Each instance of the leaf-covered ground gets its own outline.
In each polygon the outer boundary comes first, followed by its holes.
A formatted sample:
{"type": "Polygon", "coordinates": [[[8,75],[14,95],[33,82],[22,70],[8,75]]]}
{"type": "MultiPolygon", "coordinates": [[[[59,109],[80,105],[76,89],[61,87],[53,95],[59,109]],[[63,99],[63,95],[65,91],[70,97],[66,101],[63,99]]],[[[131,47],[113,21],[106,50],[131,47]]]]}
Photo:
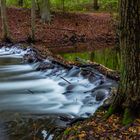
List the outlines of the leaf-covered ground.
{"type": "MultiPolygon", "coordinates": [[[[36,38],[36,44],[43,44],[47,47],[61,47],[66,46],[64,47],[69,48],[69,46],[73,46],[76,43],[88,43],[89,48],[87,48],[87,44],[85,49],[92,49],[92,47],[102,47],[106,46],[114,45],[115,39],[115,35],[114,26],[111,15],[108,13],[65,13],[65,14],[58,12],[52,12],[52,22],[49,24],[45,23],[47,24],[42,23],[40,17],[38,13],[36,13],[36,30],[35,34],[36,38]]],[[[30,30],[31,22],[30,24],[31,14],[30,9],[12,8],[8,8],[7,11],[8,19],[8,23],[10,35],[13,40],[17,42],[26,41],[28,38],[30,34],[30,30]]],[[[0,20],[0,40],[2,36],[1,29],[1,18],[0,20]]]]}
{"type": "Polygon", "coordinates": [[[139,140],[140,138],[140,118],[135,120],[134,123],[131,124],[127,126],[123,126],[121,120],[122,122],[122,116],[121,116],[117,114],[110,116],[110,118],[106,120],[103,119],[103,115],[104,116],[106,111],[100,111],[97,111],[95,115],[89,119],[83,122],[80,122],[76,124],[71,127],[68,127],[58,139],[63,140],[139,140]]]}

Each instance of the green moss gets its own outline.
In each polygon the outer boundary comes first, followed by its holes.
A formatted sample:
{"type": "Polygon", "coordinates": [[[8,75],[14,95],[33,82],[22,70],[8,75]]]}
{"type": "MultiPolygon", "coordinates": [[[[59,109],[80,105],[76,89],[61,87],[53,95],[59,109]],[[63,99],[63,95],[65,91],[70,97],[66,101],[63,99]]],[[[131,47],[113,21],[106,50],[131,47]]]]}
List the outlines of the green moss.
{"type": "Polygon", "coordinates": [[[64,132],[64,135],[68,135],[70,131],[71,130],[66,129],[64,132]]]}
{"type": "Polygon", "coordinates": [[[131,109],[126,108],[124,112],[123,120],[122,124],[123,122],[123,125],[127,125],[133,122],[134,119],[130,110],[131,109]]]}
{"type": "Polygon", "coordinates": [[[115,108],[112,106],[110,106],[106,114],[105,115],[105,119],[106,119],[111,116],[114,112],[115,108]]]}

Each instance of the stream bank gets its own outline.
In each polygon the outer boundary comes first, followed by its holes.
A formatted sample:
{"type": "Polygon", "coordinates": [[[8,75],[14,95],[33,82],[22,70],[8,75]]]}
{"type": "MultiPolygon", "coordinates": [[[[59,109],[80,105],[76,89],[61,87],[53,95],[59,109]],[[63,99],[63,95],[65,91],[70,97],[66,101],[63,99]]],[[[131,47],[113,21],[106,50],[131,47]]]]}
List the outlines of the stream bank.
{"type": "Polygon", "coordinates": [[[140,136],[140,117],[137,119],[131,124],[126,126],[122,125],[122,117],[120,114],[116,114],[112,115],[107,119],[105,121],[104,117],[107,111],[108,110],[102,109],[100,109],[96,111],[96,112],[93,116],[88,119],[84,121],[80,121],[80,122],[75,124],[70,127],[69,127],[59,134],[56,138],[56,140],[139,140],[140,136]]]}

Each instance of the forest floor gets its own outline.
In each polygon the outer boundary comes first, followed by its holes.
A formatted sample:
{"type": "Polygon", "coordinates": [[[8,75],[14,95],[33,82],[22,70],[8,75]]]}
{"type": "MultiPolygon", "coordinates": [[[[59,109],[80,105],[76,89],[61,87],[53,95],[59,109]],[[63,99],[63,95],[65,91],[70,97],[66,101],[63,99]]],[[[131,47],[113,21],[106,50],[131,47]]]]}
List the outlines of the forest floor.
{"type": "Polygon", "coordinates": [[[126,126],[122,125],[122,116],[119,114],[115,114],[110,116],[109,119],[105,120],[103,118],[106,112],[105,110],[98,110],[93,117],[90,118],[83,122],[79,122],[66,129],[57,139],[62,140],[139,140],[140,138],[140,118],[135,120],[132,124],[126,126]]]}
{"type": "MultiPolygon", "coordinates": [[[[68,51],[74,48],[72,47],[76,45],[80,48],[76,51],[92,50],[96,48],[108,47],[109,46],[114,46],[115,40],[115,26],[110,14],[108,13],[84,13],[86,14],[80,13],[70,13],[52,12],[52,22],[49,24],[45,23],[47,24],[42,23],[39,14],[37,14],[36,19],[36,34],[35,32],[36,40],[36,46],[41,49],[43,48],[40,46],[44,46],[49,48],[54,52],[56,51],[56,47],[58,52],[64,51],[68,51]]],[[[8,8],[7,12],[8,18],[8,23],[10,35],[13,41],[16,42],[24,42],[29,41],[30,31],[30,16],[31,14],[29,9],[12,8],[8,8]]],[[[1,29],[1,28],[0,29],[0,40],[2,36],[1,29]]],[[[1,20],[0,22],[0,27],[1,27],[1,20]]]]}

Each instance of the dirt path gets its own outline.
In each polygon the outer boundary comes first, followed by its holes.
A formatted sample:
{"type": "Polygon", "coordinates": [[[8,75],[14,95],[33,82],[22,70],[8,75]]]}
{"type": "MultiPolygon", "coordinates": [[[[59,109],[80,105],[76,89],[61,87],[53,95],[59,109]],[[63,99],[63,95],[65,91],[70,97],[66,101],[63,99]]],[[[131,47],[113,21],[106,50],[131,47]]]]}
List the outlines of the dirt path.
{"type": "MultiPolygon", "coordinates": [[[[36,21],[36,33],[37,45],[44,45],[51,48],[54,47],[61,47],[72,46],[78,43],[90,43],[90,46],[97,46],[97,47],[113,45],[115,40],[115,36],[114,29],[110,15],[111,14],[105,13],[85,13],[87,14],[79,13],[65,13],[65,14],[57,12],[58,13],[52,13],[53,17],[53,19],[50,25],[48,24],[43,24],[41,21],[39,16],[37,16],[36,21]]],[[[25,9],[9,8],[7,14],[8,12],[8,22],[10,33],[11,36],[14,41],[18,42],[27,40],[30,33],[30,11],[29,9],[25,9]]],[[[0,29],[0,39],[1,37],[1,27],[0,29]]],[[[0,28],[1,26],[1,18],[0,20],[0,28]]]]}

